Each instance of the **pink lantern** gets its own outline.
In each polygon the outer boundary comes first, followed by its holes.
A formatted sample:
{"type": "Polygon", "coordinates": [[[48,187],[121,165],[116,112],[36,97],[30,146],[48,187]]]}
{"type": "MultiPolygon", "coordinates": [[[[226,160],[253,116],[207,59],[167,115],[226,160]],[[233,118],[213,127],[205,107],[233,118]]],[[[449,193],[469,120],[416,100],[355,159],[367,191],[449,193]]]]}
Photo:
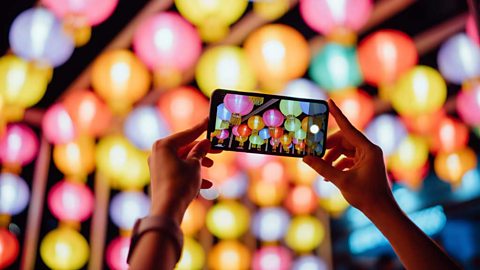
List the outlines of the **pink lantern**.
{"type": "Polygon", "coordinates": [[[136,30],[133,40],[133,45],[136,55],[150,68],[155,70],[165,68],[180,71],[184,71],[192,67],[196,62],[201,53],[202,47],[200,38],[195,28],[181,16],[176,13],[170,12],[163,12],[151,17],[143,22],[136,30]]]}
{"type": "Polygon", "coordinates": [[[59,103],[54,105],[49,108],[45,114],[42,122],[42,126],[45,138],[50,142],[54,144],[64,144],[72,141],[76,136],[76,131],[72,119],[65,108],[64,105],[59,103]]]}
{"type": "Polygon", "coordinates": [[[124,237],[120,236],[111,241],[108,246],[106,252],[106,262],[110,269],[117,270],[125,270],[129,269],[127,262],[127,258],[129,250],[131,239],[130,237],[124,237]]]}
{"type": "Polygon", "coordinates": [[[113,12],[116,6],[117,6],[118,0],[83,0],[79,1],[75,0],[41,0],[41,3],[49,9],[58,17],[62,18],[70,16],[85,20],[87,24],[91,26],[99,24],[107,19],[113,12]]]}
{"type": "Polygon", "coordinates": [[[473,18],[473,16],[469,16],[468,21],[467,19],[466,30],[467,34],[473,41],[479,45],[480,45],[480,39],[475,22],[473,18]]]}
{"type": "Polygon", "coordinates": [[[238,126],[234,126],[232,129],[232,134],[237,137],[241,136],[240,135],[238,132],[238,127],[240,126],[236,125],[238,126]]]}
{"type": "Polygon", "coordinates": [[[251,112],[254,106],[253,102],[251,100],[248,96],[233,94],[226,94],[224,101],[225,108],[230,112],[232,113],[231,119],[230,119],[232,124],[237,125],[241,123],[241,116],[245,115],[251,112]]]}
{"type": "Polygon", "coordinates": [[[329,34],[333,31],[340,28],[344,28],[355,31],[359,30],[367,21],[371,13],[373,5],[371,0],[300,0],[300,12],[302,17],[309,26],[316,31],[323,34],[329,34]]]}
{"type": "Polygon", "coordinates": [[[0,159],[2,163],[6,166],[22,166],[27,164],[31,162],[34,158],[38,150],[39,144],[35,134],[29,127],[23,124],[11,124],[7,127],[6,131],[0,139],[0,159]]]}
{"type": "Polygon", "coordinates": [[[280,246],[266,246],[256,251],[253,257],[253,270],[267,270],[271,269],[284,270],[290,269],[292,262],[292,256],[290,252],[287,248],[280,246]]]}
{"type": "Polygon", "coordinates": [[[269,128],[277,127],[281,126],[283,124],[284,118],[283,114],[278,110],[276,109],[272,109],[265,111],[263,115],[263,120],[266,126],[271,127],[269,128]]]}
{"type": "Polygon", "coordinates": [[[48,206],[53,215],[60,220],[69,221],[82,222],[88,219],[93,212],[94,196],[91,190],[85,184],[71,181],[62,180],[54,185],[51,189],[48,196],[48,206]]]}
{"type": "Polygon", "coordinates": [[[480,125],[480,83],[472,89],[463,90],[458,93],[456,100],[456,107],[458,113],[465,123],[470,124],[468,125],[476,126],[480,125]]]}
{"type": "Polygon", "coordinates": [[[222,129],[216,137],[220,140],[223,140],[227,138],[228,138],[229,134],[229,131],[225,129],[223,131],[222,129]]]}

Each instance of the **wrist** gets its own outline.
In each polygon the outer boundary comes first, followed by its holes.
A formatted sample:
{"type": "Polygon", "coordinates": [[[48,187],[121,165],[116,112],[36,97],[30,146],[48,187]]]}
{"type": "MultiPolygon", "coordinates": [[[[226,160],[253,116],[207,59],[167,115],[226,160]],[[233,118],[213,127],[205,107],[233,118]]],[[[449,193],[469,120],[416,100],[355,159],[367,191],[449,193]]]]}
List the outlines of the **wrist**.
{"type": "Polygon", "coordinates": [[[395,200],[392,195],[388,196],[383,197],[385,198],[380,199],[361,210],[371,221],[375,223],[376,220],[385,218],[385,217],[393,214],[397,214],[398,212],[402,212],[401,208],[400,208],[395,200]]]}
{"type": "Polygon", "coordinates": [[[165,199],[167,200],[157,201],[152,201],[152,206],[150,212],[150,216],[164,216],[172,218],[174,220],[179,223],[180,225],[183,218],[183,216],[186,210],[186,208],[181,202],[177,202],[174,200],[165,199]]]}

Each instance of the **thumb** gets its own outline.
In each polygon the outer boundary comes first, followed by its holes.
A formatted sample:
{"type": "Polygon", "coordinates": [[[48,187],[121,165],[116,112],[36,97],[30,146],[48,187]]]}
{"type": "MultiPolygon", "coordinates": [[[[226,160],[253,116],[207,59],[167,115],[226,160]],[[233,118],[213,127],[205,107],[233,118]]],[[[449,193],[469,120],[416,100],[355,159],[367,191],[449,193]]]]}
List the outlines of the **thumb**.
{"type": "Polygon", "coordinates": [[[187,159],[191,159],[200,160],[205,157],[208,153],[210,149],[210,141],[206,139],[205,139],[196,144],[190,151],[187,156],[187,159]]]}
{"type": "Polygon", "coordinates": [[[342,172],[335,168],[330,164],[322,159],[318,157],[310,156],[305,156],[303,159],[304,162],[316,171],[322,176],[326,179],[331,181],[335,183],[336,182],[341,178],[342,174],[342,172]]]}

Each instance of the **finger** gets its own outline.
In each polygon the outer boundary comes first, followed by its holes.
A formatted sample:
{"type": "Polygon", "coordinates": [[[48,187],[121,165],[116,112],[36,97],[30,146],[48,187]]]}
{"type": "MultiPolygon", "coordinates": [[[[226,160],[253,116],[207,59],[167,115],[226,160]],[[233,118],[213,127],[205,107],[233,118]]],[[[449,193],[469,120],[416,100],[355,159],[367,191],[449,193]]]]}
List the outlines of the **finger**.
{"type": "Polygon", "coordinates": [[[206,131],[208,124],[208,118],[207,118],[192,128],[172,135],[164,139],[171,148],[172,146],[175,150],[176,149],[189,144],[193,142],[196,139],[205,131],[206,131]]]}
{"type": "Polygon", "coordinates": [[[324,160],[330,164],[331,164],[341,156],[343,151],[341,146],[339,147],[335,147],[329,150],[324,157],[324,160]]]}
{"type": "Polygon", "coordinates": [[[341,146],[344,139],[340,131],[338,131],[332,135],[328,136],[327,140],[326,141],[326,149],[330,149],[336,146],[341,146]]]}
{"type": "Polygon", "coordinates": [[[212,187],[213,185],[214,184],[210,181],[205,179],[202,179],[201,186],[200,188],[203,189],[208,189],[212,187]]]}
{"type": "Polygon", "coordinates": [[[316,171],[322,176],[327,179],[333,182],[334,182],[342,177],[342,172],[333,167],[332,165],[322,159],[318,157],[311,156],[307,156],[303,158],[304,162],[311,167],[316,171]]]}
{"type": "MultiPolygon", "coordinates": [[[[181,147],[177,152],[179,157],[183,159],[186,158],[186,157],[191,150],[199,141],[195,141],[186,146],[181,147]]],[[[223,150],[217,149],[210,149],[209,152],[209,154],[218,154],[223,152],[223,150]]]]}
{"type": "Polygon", "coordinates": [[[189,160],[195,159],[198,160],[202,160],[208,153],[210,149],[210,141],[206,139],[199,142],[199,143],[194,146],[188,154],[186,159],[189,160]]]}
{"type": "Polygon", "coordinates": [[[202,166],[205,167],[209,168],[213,166],[214,165],[214,161],[211,159],[207,157],[204,157],[202,160],[202,166]]]}
{"type": "Polygon", "coordinates": [[[334,165],[335,168],[340,171],[345,171],[343,170],[349,169],[355,165],[354,160],[350,158],[344,158],[335,164],[334,165]]]}
{"type": "Polygon", "coordinates": [[[329,99],[328,102],[330,112],[335,119],[341,131],[343,131],[346,139],[350,141],[355,144],[361,144],[368,140],[366,139],[362,133],[355,128],[337,106],[332,99],[329,99]]]}

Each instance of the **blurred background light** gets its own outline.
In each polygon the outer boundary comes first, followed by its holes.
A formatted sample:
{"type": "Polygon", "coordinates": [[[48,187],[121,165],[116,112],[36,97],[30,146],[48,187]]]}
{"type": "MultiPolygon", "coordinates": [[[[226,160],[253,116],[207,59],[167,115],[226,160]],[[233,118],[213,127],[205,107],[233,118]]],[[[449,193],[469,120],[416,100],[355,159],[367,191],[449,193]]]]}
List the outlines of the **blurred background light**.
{"type": "Polygon", "coordinates": [[[12,215],[16,215],[22,212],[26,207],[28,205],[30,194],[29,188],[25,181],[19,176],[13,174],[7,173],[0,173],[0,214],[12,215]]]}
{"type": "Polygon", "coordinates": [[[288,225],[290,221],[290,217],[288,213],[282,208],[278,207],[268,207],[264,208],[260,208],[253,217],[251,226],[253,234],[259,239],[266,242],[278,241],[283,238],[283,237],[287,231],[288,225]]]}
{"type": "Polygon", "coordinates": [[[245,206],[235,201],[221,201],[209,209],[207,213],[206,220],[206,226],[211,233],[217,237],[221,239],[234,239],[239,237],[243,235],[248,229],[250,221],[250,216],[249,212],[245,206]]]}
{"type": "Polygon", "coordinates": [[[51,231],[41,240],[40,247],[40,256],[45,264],[52,269],[78,269],[83,267],[88,262],[90,250],[87,240],[78,232],[68,227],[61,227],[51,231]]]}
{"type": "Polygon", "coordinates": [[[53,215],[59,220],[64,221],[82,222],[88,219],[92,214],[94,206],[94,195],[87,185],[70,181],[62,180],[64,181],[57,182],[50,190],[48,196],[48,206],[53,215]]]}
{"type": "Polygon", "coordinates": [[[170,133],[169,127],[166,121],[160,113],[152,106],[140,106],[131,111],[128,115],[125,121],[123,130],[126,137],[137,147],[143,150],[151,150],[153,145],[156,141],[169,135],[170,133]]]}
{"type": "Polygon", "coordinates": [[[150,210],[150,201],[149,197],[142,192],[128,191],[124,191],[114,196],[111,201],[109,210],[110,216],[114,224],[120,228],[125,230],[129,230],[133,229],[134,224],[137,219],[147,216],[150,210]]]}

